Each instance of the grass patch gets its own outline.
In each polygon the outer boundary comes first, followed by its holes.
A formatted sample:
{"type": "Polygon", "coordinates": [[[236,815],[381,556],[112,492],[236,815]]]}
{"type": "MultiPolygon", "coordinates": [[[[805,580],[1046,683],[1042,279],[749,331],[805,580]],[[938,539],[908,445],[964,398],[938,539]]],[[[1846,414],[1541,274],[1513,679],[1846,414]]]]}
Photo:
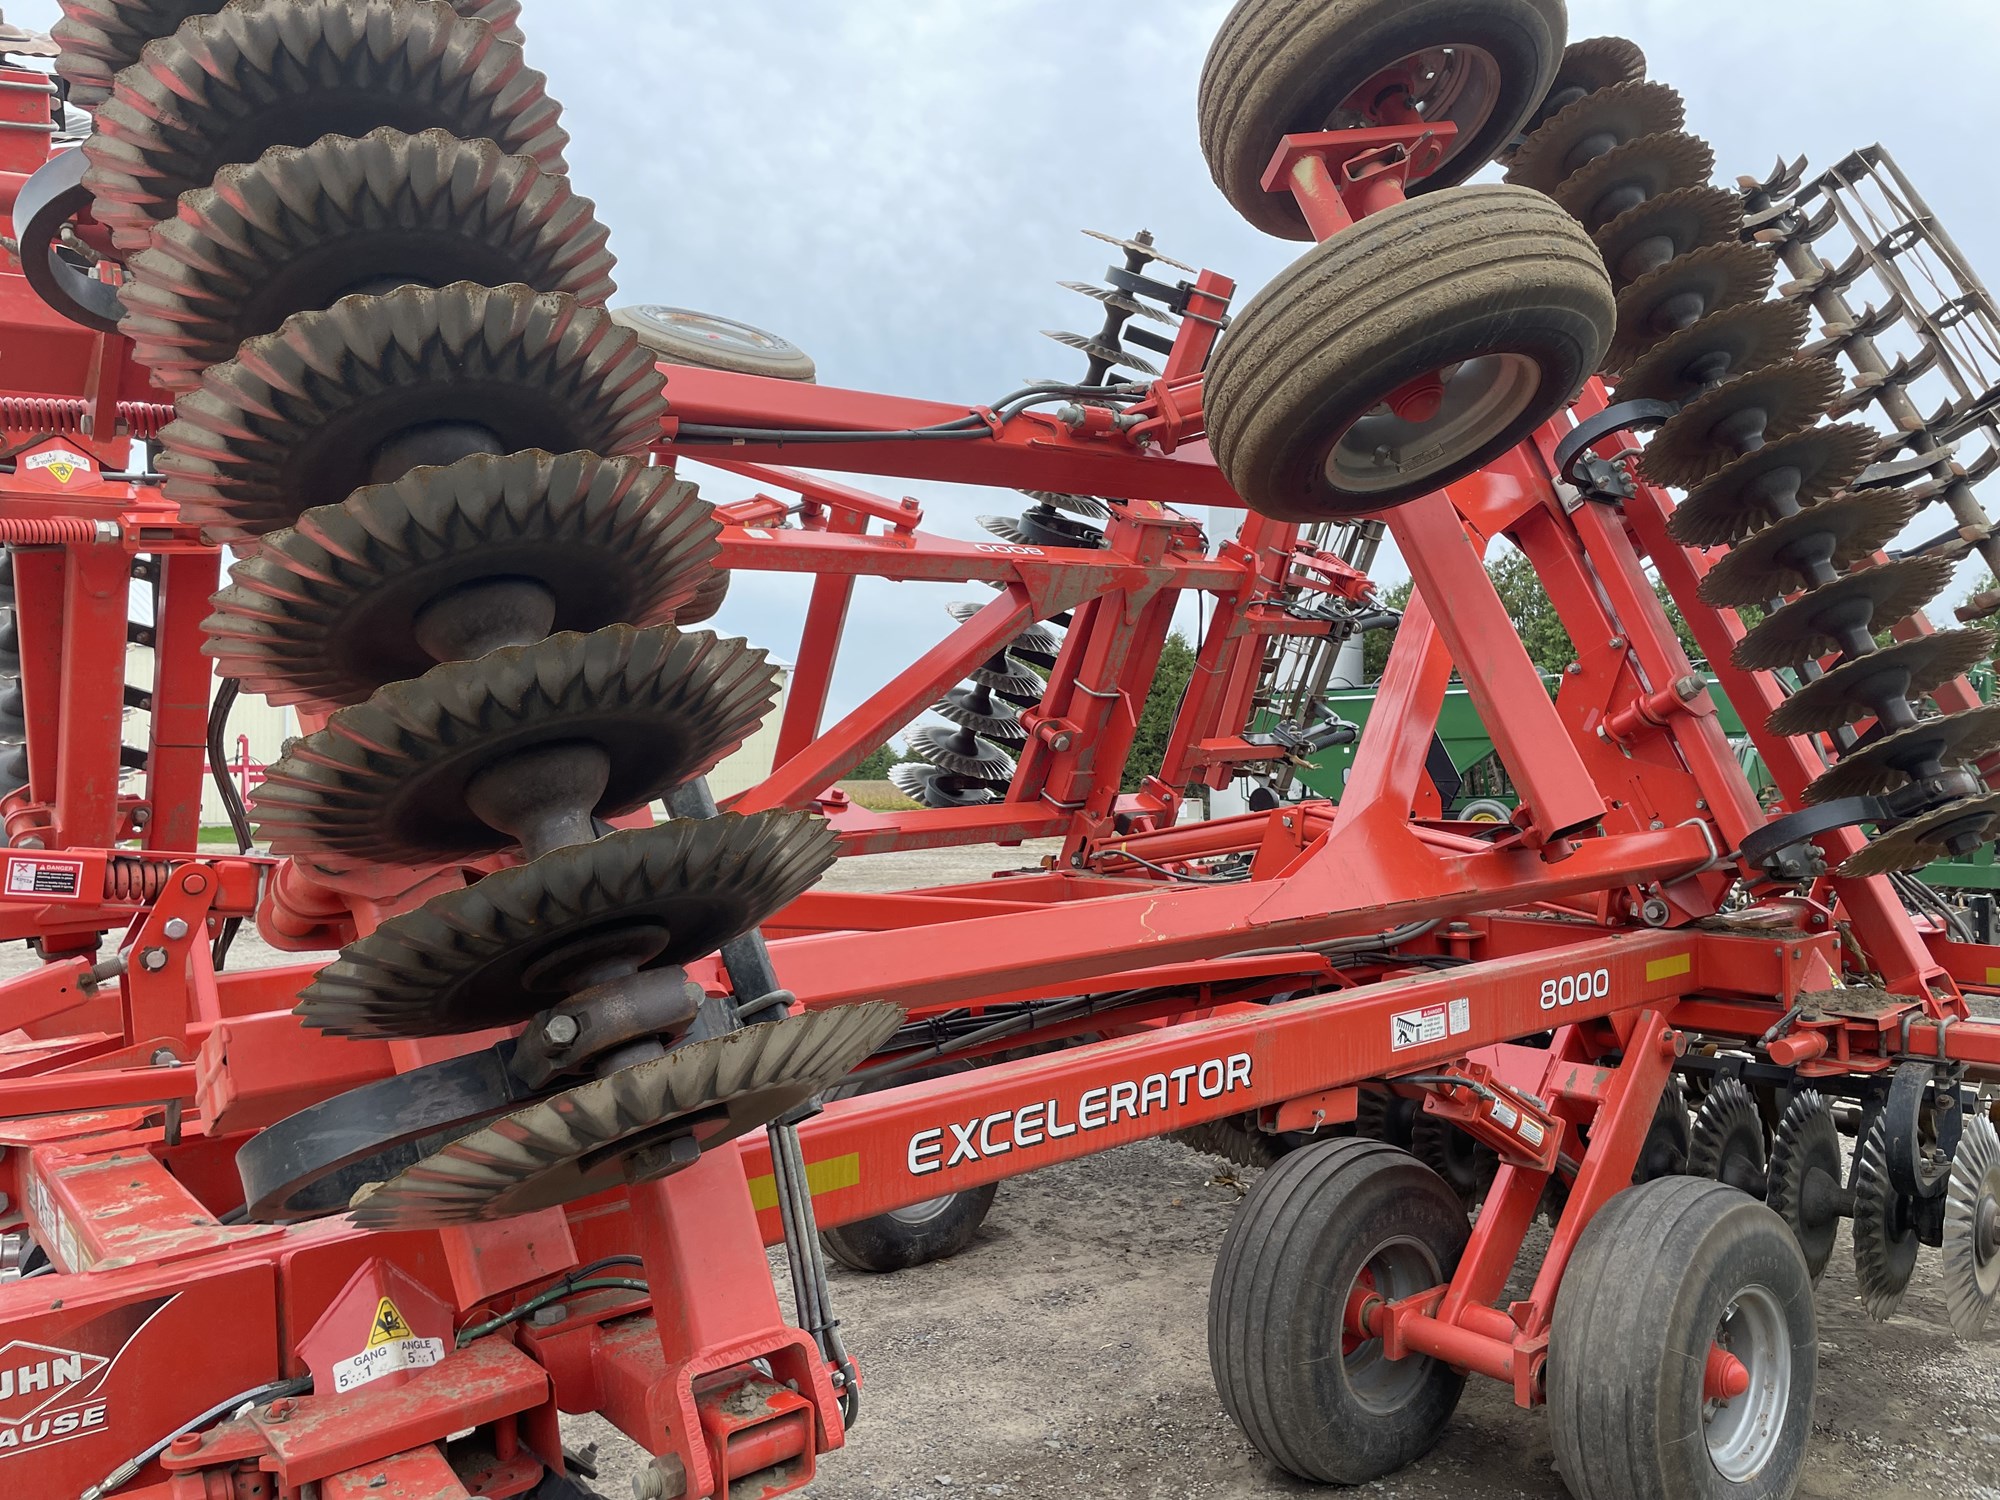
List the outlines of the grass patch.
{"type": "Polygon", "coordinates": [[[892,782],[885,780],[847,780],[838,784],[854,803],[870,811],[887,812],[910,810],[919,806],[899,791],[892,782]]]}

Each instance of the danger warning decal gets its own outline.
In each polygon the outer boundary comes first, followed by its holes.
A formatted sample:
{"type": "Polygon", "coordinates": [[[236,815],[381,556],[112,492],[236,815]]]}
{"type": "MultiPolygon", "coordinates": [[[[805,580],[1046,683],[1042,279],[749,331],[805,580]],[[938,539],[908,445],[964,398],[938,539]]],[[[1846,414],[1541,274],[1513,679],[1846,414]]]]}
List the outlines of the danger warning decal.
{"type": "Polygon", "coordinates": [[[8,1460],[104,1429],[112,1417],[105,1389],[117,1361],[145,1325],[174,1298],[154,1299],[123,1308],[62,1336],[62,1344],[17,1340],[0,1347],[0,1473],[8,1460]]]}
{"type": "Polygon", "coordinates": [[[25,470],[46,472],[60,484],[68,485],[79,473],[87,478],[94,473],[92,461],[88,456],[62,447],[54,447],[28,456],[22,461],[25,470]]]}
{"type": "Polygon", "coordinates": [[[426,1368],[441,1362],[446,1352],[443,1339],[419,1337],[391,1299],[384,1296],[379,1301],[366,1346],[358,1353],[333,1365],[336,1392],[344,1393],[394,1372],[426,1368]]]}
{"type": "Polygon", "coordinates": [[[40,858],[14,858],[7,862],[5,892],[7,896],[26,896],[47,899],[77,899],[81,893],[84,865],[81,860],[40,858]]]}

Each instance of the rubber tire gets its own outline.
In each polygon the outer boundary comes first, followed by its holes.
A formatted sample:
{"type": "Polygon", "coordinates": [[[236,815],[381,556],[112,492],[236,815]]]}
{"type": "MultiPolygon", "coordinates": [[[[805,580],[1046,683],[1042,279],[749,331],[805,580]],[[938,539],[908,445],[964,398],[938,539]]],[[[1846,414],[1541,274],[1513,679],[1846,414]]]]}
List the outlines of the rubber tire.
{"type": "Polygon", "coordinates": [[[1484,127],[1465,136],[1435,171],[1409,185],[1414,195],[1462,182],[1498,154],[1541,103],[1561,62],[1568,27],[1564,0],[1238,0],[1211,44],[1200,79],[1197,108],[1201,147],[1215,181],[1227,199],[1254,227],[1280,237],[1305,240],[1314,238],[1291,195],[1264,191],[1261,179],[1286,134],[1323,131],[1329,114],[1368,78],[1412,53],[1443,45],[1481,45],[1499,64],[1499,95],[1484,127]]]}
{"type": "Polygon", "coordinates": [[[612,320],[631,331],[664,362],[806,383],[816,381],[816,366],[811,357],[784,338],[733,319],[644,303],[612,309],[612,320]],[[704,321],[757,338],[765,347],[751,349],[711,342],[687,330],[704,321]],[[661,318],[658,313],[676,314],[676,318],[661,318]]]}
{"type": "Polygon", "coordinates": [[[999,1184],[991,1183],[949,1195],[948,1202],[936,1216],[913,1226],[887,1213],[820,1232],[826,1252],[850,1270],[887,1274],[955,1256],[969,1246],[990,1211],[999,1184]]]}
{"type": "Polygon", "coordinates": [[[1811,1278],[1784,1221],[1760,1202],[1710,1179],[1669,1176],[1619,1193],[1586,1225],[1557,1291],[1547,1372],[1547,1400],[1557,1467],[1577,1500],[1789,1500],[1799,1482],[1811,1429],[1817,1350],[1811,1278]],[[1782,1306],[1791,1336],[1793,1394],[1779,1448],[1748,1483],[1728,1482],[1711,1464],[1702,1434],[1702,1375],[1710,1340],[1730,1297],[1753,1282],[1767,1287],[1782,1306]]]}
{"type": "MultiPolygon", "coordinates": [[[[914,1225],[886,1213],[819,1232],[823,1249],[843,1266],[856,1271],[881,1274],[904,1270],[954,1256],[969,1247],[996,1199],[997,1182],[954,1193],[936,1216],[914,1225]]],[[[942,1062],[896,1079],[897,1083],[916,1083],[972,1071],[972,1063],[942,1062]]],[[[870,1091],[852,1086],[839,1086],[827,1092],[827,1098],[836,1099],[870,1091]]]]}
{"type": "Polygon", "coordinates": [[[1368,217],[1307,252],[1251,301],[1223,337],[1206,376],[1204,403],[1208,439],[1225,475],[1248,506],[1276,520],[1310,522],[1374,512],[1430,494],[1506,453],[1571,402],[1597,368],[1616,328],[1616,305],[1600,254],[1576,221],[1540,193],[1504,185],[1479,185],[1414,199],[1368,217]],[[1365,492],[1340,490],[1324,471],[1333,440],[1392,391],[1412,379],[1457,360],[1495,352],[1524,355],[1540,366],[1541,384],[1517,417],[1481,446],[1400,485],[1365,492]]]}
{"type": "Polygon", "coordinates": [[[1421,1355],[1426,1375],[1403,1407],[1388,1415],[1361,1405],[1346,1384],[1340,1353],[1344,1314],[1344,1290],[1387,1237],[1411,1235],[1427,1247],[1447,1279],[1456,1268],[1469,1232],[1464,1210],[1446,1185],[1408,1153],[1372,1140],[1350,1138],[1316,1143],[1291,1153],[1261,1177],[1239,1208],[1221,1249],[1209,1294],[1209,1345],[1212,1374],[1224,1407],[1252,1444],[1274,1464],[1301,1478],[1322,1483],[1359,1484],[1388,1474],[1430,1451],[1456,1407],[1465,1377],[1421,1355]]]}

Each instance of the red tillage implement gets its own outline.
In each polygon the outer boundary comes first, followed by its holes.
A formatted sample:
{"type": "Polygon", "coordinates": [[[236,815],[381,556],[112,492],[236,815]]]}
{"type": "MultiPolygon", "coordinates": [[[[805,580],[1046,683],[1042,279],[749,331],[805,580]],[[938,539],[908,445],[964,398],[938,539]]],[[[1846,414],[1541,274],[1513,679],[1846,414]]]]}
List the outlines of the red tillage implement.
{"type": "Polygon", "coordinates": [[[1219,186],[1252,222],[1314,248],[1233,315],[1233,282],[1117,240],[1087,374],[972,407],[800,383],[811,363],[779,339],[665,308],[610,313],[605,233],[562,175],[565,137],[503,1],[367,0],[367,41],[335,0],[65,0],[58,74],[96,133],[52,146],[47,79],[0,74],[18,261],[0,280],[0,528],[12,591],[0,935],[35,942],[42,963],[0,987],[0,1209],[0,1492],[26,1500],[574,1494],[556,1413],[597,1410],[653,1454],[643,1495],[774,1495],[804,1486],[860,1407],[821,1256],[887,1269],[962,1246],[1002,1177],[1171,1131],[1268,1163],[1222,1251],[1209,1327],[1221,1401],[1276,1465],[1325,1482],[1374,1479],[1426,1451],[1474,1371],[1549,1409],[1564,1479],[1578,1496],[1790,1494],[1810,1431],[1816,1278],[1847,1216],[1870,1310],[1892,1311],[1921,1243],[1940,1245],[1953,1324],[1976,1329],[2000,1289],[2000,1146],[1979,1100],[2000,1048],[1965,996],[2000,987],[2000,953],[1907,908],[1890,876],[1988,838],[2000,812],[1982,777],[2000,731],[1959,675],[1992,641],[1923,622],[1955,554],[1880,555],[1922,503],[1965,496],[1861,425],[1816,420],[1847,395],[1774,282],[1772,239],[1806,234],[1771,186],[1729,193],[1629,42],[1566,42],[1559,1],[1239,3],[1203,73],[1201,137],[1219,186]],[[1416,579],[1344,797],[1186,823],[1186,793],[1309,753],[1340,725],[1272,721],[1266,665],[1289,642],[1349,639],[1370,617],[1370,518],[1385,524],[1416,579]],[[983,584],[993,595],[834,725],[829,691],[858,578],[983,584]],[[695,628],[742,569],[805,575],[808,605],[768,777],[716,807],[703,776],[775,711],[777,679],[759,651],[695,628]],[[294,710],[299,731],[250,799],[266,853],[199,844],[204,764],[229,783],[227,713],[240,687],[294,710]],[[813,889],[836,857],[1059,840],[1038,869],[968,885],[868,894],[813,889]],[[1521,796],[1511,823],[1451,820],[1428,752],[1455,673],[1521,796]],[[1036,504],[969,544],[825,470],[1025,489],[1036,504]],[[1157,777],[1119,789],[1177,604],[1206,599],[1196,667],[1157,777]],[[1481,566],[1503,538],[1529,557],[1578,653],[1550,696],[1481,566]],[[1760,808],[1648,574],[1664,582],[1783,794],[1760,808]],[[868,812],[834,785],[905,730],[913,811],[868,812]],[[226,967],[241,921],[281,948],[338,958],[254,971],[226,967]],[[1536,1214],[1555,1226],[1528,1297],[1501,1299],[1536,1214]],[[711,509],[688,478],[702,464],[751,478],[755,499],[711,509]],[[790,1249],[794,1316],[782,1315],[762,1249],[790,1249]],[[286,59],[304,37],[320,83],[302,93],[286,59]],[[1211,542],[1198,508],[1244,516],[1211,542]],[[1463,185],[1502,154],[1508,185],[1463,185]]]}

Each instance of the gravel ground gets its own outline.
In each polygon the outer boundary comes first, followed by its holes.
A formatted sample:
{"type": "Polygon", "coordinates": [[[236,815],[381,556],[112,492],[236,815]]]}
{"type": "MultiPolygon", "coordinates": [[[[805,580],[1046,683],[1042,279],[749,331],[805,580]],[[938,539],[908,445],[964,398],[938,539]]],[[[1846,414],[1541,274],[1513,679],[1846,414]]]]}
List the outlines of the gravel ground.
{"type": "MultiPolygon", "coordinates": [[[[1208,1375],[1204,1326],[1208,1280],[1224,1231],[1254,1174],[1161,1140],[1058,1166],[1004,1184],[983,1233],[967,1252],[950,1261],[881,1278],[832,1267],[834,1298],[864,1378],[864,1412],[845,1450],[828,1456],[810,1493],[820,1500],[908,1500],[962,1495],[1034,1500],[1113,1495],[1134,1500],[1261,1499],[1315,1492],[1277,1473],[1251,1449],[1221,1411],[1208,1375]]],[[[1810,1500],[2000,1498],[2000,1330],[1969,1343],[1955,1342],[1946,1323],[1934,1252],[1925,1251],[1900,1313],[1885,1326],[1868,1322],[1856,1296],[1846,1232],[1819,1294],[1821,1361],[1813,1447],[1801,1495],[1810,1500]]],[[[1392,1497],[1561,1500],[1543,1415],[1517,1411],[1495,1383],[1474,1379],[1439,1447],[1421,1463],[1354,1493],[1392,1497]]],[[[838,867],[827,883],[844,889],[895,889],[1032,866],[1052,845],[868,857],[838,867]]],[[[598,1418],[568,1419],[571,1445],[599,1444],[600,1492],[621,1500],[642,1454],[598,1418]]],[[[245,932],[234,962],[239,968],[301,959],[276,953],[245,932]]],[[[1516,1274],[1523,1290],[1544,1241],[1533,1240],[1516,1274]]],[[[18,948],[0,956],[0,976],[33,962],[18,948]]],[[[789,1306],[780,1255],[773,1272],[789,1306]]]]}

